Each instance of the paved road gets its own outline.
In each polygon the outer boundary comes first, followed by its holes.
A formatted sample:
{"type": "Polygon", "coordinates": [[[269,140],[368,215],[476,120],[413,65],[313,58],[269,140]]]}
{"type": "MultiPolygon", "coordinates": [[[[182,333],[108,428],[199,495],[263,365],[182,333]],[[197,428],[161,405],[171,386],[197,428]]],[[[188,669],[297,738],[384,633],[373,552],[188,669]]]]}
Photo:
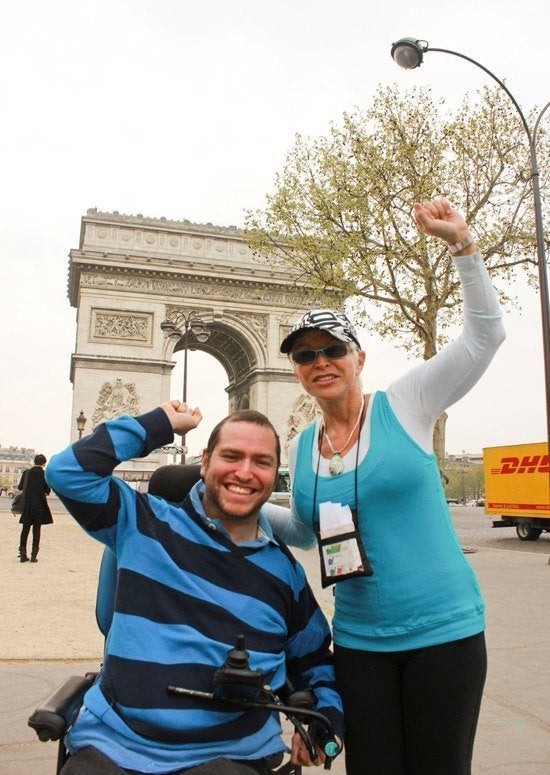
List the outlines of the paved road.
{"type": "Polygon", "coordinates": [[[523,551],[546,554],[550,554],[550,533],[544,533],[535,541],[521,541],[517,536],[515,527],[505,528],[492,528],[493,516],[485,515],[483,507],[451,506],[451,513],[456,531],[463,546],[470,545],[474,547],[486,546],[496,549],[506,549],[516,551],[523,551]]]}
{"type": "Polygon", "coordinates": [[[478,541],[479,545],[483,545],[501,549],[512,548],[511,543],[515,545],[518,550],[525,550],[545,553],[550,552],[550,533],[543,533],[537,541],[522,541],[517,537],[515,527],[505,528],[492,528],[492,519],[499,519],[491,515],[486,515],[482,507],[452,506],[451,513],[456,531],[461,536],[470,535],[474,541],[478,541]]]}
{"type": "MultiPolygon", "coordinates": [[[[4,572],[0,593],[2,620],[0,634],[0,775],[49,775],[54,772],[55,745],[39,743],[25,722],[38,700],[54,689],[62,677],[98,667],[102,645],[94,620],[93,608],[101,546],[87,537],[62,508],[56,498],[50,499],[55,525],[45,528],[38,564],[17,562],[18,524],[9,511],[9,499],[0,496],[0,564],[4,572]]],[[[535,542],[521,542],[512,528],[494,530],[481,507],[452,507],[452,516],[463,548],[474,550],[465,554],[477,574],[487,605],[487,635],[489,667],[475,749],[473,775],[547,775],[550,771],[550,618],[547,611],[550,594],[550,535],[544,534],[535,542]]],[[[329,619],[332,611],[332,589],[322,590],[319,585],[316,552],[297,553],[307,572],[317,596],[329,619]]],[[[334,775],[344,775],[343,762],[339,758],[333,768],[334,775]]]]}

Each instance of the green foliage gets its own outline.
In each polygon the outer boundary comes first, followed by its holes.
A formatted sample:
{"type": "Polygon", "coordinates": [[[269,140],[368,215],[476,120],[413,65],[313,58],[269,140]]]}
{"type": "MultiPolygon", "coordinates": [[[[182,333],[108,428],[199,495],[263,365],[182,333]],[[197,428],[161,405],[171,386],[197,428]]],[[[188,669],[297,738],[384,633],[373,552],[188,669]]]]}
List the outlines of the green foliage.
{"type": "Polygon", "coordinates": [[[474,464],[466,468],[447,466],[445,469],[445,474],[449,481],[444,483],[445,494],[447,498],[456,499],[460,501],[476,500],[484,496],[484,485],[483,464],[474,464]]]}
{"type": "MultiPolygon", "coordinates": [[[[395,86],[378,89],[368,110],[344,115],[340,125],[331,125],[328,136],[311,139],[298,135],[263,210],[247,213],[247,237],[255,255],[279,266],[286,261],[300,283],[332,306],[350,299],[357,317],[380,335],[427,359],[445,342],[445,330],[456,321],[461,302],[458,280],[445,245],[417,233],[412,214],[414,202],[444,195],[464,214],[480,246],[490,272],[509,283],[519,271],[535,282],[536,249],[527,137],[507,96],[499,89],[483,89],[474,100],[468,97],[453,115],[444,114],[444,103],[435,103],[428,90],[420,89],[401,94],[395,86]]],[[[539,161],[542,191],[548,191],[548,138],[540,132],[539,161]]]]}

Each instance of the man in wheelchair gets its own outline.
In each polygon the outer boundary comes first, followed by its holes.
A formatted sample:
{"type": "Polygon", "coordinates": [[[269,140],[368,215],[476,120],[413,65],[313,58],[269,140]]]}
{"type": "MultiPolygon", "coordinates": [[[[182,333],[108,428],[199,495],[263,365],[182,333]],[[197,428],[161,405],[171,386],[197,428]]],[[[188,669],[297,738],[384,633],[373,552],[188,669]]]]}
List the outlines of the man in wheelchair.
{"type": "MultiPolygon", "coordinates": [[[[102,424],[91,434],[52,458],[45,472],[48,482],[86,532],[107,546],[116,557],[117,577],[113,615],[105,646],[104,664],[65,740],[70,757],[62,769],[63,775],[190,772],[202,775],[247,775],[272,772],[285,751],[278,714],[269,707],[246,707],[226,701],[219,690],[213,692],[216,675],[240,636],[247,645],[248,672],[261,671],[262,678],[275,692],[285,683],[286,670],[298,673],[314,692],[317,710],[330,720],[340,741],[343,737],[341,702],[334,685],[329,627],[312,594],[300,565],[275,537],[260,510],[273,490],[280,459],[280,443],[274,428],[265,415],[247,410],[232,414],[216,426],[202,455],[201,478],[181,503],[174,504],[153,495],[138,493],[111,474],[121,461],[144,456],[198,426],[201,412],[174,399],[139,417],[124,416],[102,424]]],[[[319,746],[314,761],[298,734],[292,739],[292,760],[299,764],[320,764],[325,758],[319,746]]]]}

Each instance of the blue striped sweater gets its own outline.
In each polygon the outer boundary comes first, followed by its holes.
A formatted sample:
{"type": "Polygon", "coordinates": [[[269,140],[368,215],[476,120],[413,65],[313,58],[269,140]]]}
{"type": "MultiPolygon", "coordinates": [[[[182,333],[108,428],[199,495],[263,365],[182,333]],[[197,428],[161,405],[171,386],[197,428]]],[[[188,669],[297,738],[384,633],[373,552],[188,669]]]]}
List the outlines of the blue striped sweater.
{"type": "Polygon", "coordinates": [[[284,749],[277,715],[263,710],[243,710],[192,698],[175,697],[166,691],[169,684],[212,692],[214,671],[223,663],[238,634],[244,634],[252,669],[262,669],[274,690],[283,685],[286,669],[299,672],[317,693],[318,709],[331,718],[339,735],[343,733],[340,701],[334,686],[329,627],[312,594],[302,569],[285,546],[275,539],[266,520],[260,516],[261,538],[245,544],[234,544],[219,523],[208,520],[201,505],[202,482],[196,485],[180,507],[135,491],[110,474],[121,461],[144,456],[173,439],[173,431],[162,408],[136,418],[125,416],[99,426],[93,433],[52,458],[45,472],[49,483],[81,526],[93,537],[110,547],[117,557],[117,585],[114,616],[106,642],[104,664],[99,681],[86,693],[85,704],[66,741],[71,752],[92,744],[124,768],[153,773],[168,772],[219,757],[257,759],[284,749]]]}

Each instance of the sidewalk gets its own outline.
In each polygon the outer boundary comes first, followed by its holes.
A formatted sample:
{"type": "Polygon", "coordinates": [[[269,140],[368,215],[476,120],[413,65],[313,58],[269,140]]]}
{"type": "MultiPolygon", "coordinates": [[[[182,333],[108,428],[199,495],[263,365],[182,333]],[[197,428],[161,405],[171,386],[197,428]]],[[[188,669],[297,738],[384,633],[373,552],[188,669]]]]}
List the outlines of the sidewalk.
{"type": "MultiPolygon", "coordinates": [[[[9,511],[0,515],[0,562],[3,569],[0,602],[2,621],[0,636],[0,774],[5,775],[48,775],[53,772],[57,745],[40,743],[25,722],[37,703],[68,675],[79,675],[98,666],[103,643],[95,625],[94,611],[96,580],[102,547],[86,537],[65,513],[54,514],[55,525],[44,528],[38,564],[17,562],[18,524],[9,511]]],[[[466,556],[477,573],[487,605],[487,638],[489,653],[489,669],[476,741],[473,775],[546,775],[550,770],[550,618],[547,607],[550,596],[550,567],[548,554],[484,548],[466,556]]],[[[327,616],[331,616],[332,590],[321,590],[317,580],[317,553],[298,553],[327,616]]],[[[331,772],[344,775],[343,761],[337,760],[331,772]]],[[[307,772],[322,772],[314,767],[307,772]]]]}

